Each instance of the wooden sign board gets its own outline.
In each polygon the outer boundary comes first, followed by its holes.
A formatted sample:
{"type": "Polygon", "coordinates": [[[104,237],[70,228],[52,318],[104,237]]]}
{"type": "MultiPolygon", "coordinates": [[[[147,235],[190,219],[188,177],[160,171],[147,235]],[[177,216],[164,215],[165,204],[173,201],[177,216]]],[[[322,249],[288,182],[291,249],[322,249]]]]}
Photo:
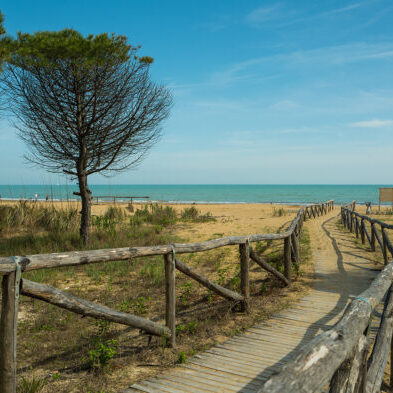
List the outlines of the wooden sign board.
{"type": "Polygon", "coordinates": [[[380,208],[381,202],[391,202],[393,206],[393,188],[379,188],[379,210],[380,208]]]}

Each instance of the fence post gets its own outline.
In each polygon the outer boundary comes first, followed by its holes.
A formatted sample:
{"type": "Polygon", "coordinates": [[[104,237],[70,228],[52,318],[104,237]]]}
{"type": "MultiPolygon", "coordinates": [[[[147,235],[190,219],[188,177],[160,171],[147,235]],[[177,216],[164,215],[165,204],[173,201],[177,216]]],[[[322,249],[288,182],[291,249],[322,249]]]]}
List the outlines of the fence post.
{"type": "Polygon", "coordinates": [[[365,225],[363,217],[361,220],[360,229],[361,240],[362,244],[365,244],[365,234],[364,227],[365,225]]]}
{"type": "Polygon", "coordinates": [[[249,242],[239,245],[240,263],[240,285],[241,293],[244,297],[244,301],[242,301],[241,306],[241,311],[245,312],[249,312],[249,300],[250,296],[249,275],[249,256],[250,252],[249,247],[249,242]]]}
{"type": "Polygon", "coordinates": [[[289,280],[290,280],[291,272],[291,236],[288,236],[288,237],[284,239],[284,276],[289,280]]]}
{"type": "Polygon", "coordinates": [[[17,322],[19,298],[20,271],[17,267],[16,271],[3,276],[2,285],[2,304],[0,330],[0,392],[5,393],[16,393],[16,371],[17,367],[16,356],[17,332],[17,322]]]}
{"type": "Polygon", "coordinates": [[[175,280],[176,273],[175,268],[175,257],[174,253],[172,254],[164,254],[165,272],[165,285],[166,307],[166,326],[171,330],[170,344],[173,348],[176,344],[176,303],[175,280]]]}
{"type": "Polygon", "coordinates": [[[376,250],[375,246],[375,242],[376,238],[375,233],[376,230],[375,225],[374,223],[371,223],[371,242],[370,244],[371,250],[375,252],[376,250]]]}
{"type": "Polygon", "coordinates": [[[388,264],[388,260],[387,245],[386,236],[387,236],[385,231],[382,225],[381,224],[382,239],[383,245],[383,249],[382,249],[384,260],[384,264],[386,265],[388,264]]]}
{"type": "Polygon", "coordinates": [[[297,263],[299,264],[300,263],[299,256],[299,242],[298,235],[296,230],[297,226],[294,230],[294,231],[291,236],[291,242],[293,246],[294,254],[294,258],[296,262],[297,263]]]}

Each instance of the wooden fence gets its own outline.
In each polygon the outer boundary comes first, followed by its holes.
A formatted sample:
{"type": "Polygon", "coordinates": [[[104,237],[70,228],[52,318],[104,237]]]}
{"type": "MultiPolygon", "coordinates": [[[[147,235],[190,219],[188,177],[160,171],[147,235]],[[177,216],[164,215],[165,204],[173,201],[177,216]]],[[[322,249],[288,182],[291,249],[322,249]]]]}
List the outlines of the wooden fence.
{"type": "Polygon", "coordinates": [[[286,231],[282,233],[226,237],[198,243],[175,244],[147,247],[131,247],[111,249],[45,254],[11,257],[0,257],[0,274],[3,274],[2,287],[2,302],[0,332],[0,393],[16,393],[16,371],[17,367],[16,352],[18,306],[20,294],[41,300],[76,313],[123,324],[144,330],[149,334],[168,337],[171,345],[175,346],[176,334],[176,314],[175,273],[176,269],[223,297],[241,305],[242,311],[248,311],[250,294],[249,277],[250,258],[263,268],[287,285],[290,283],[292,262],[300,263],[299,239],[304,220],[325,214],[334,208],[333,200],[324,203],[305,206],[300,209],[286,231]],[[165,297],[166,301],[165,326],[145,318],[111,309],[105,306],[82,299],[53,287],[21,278],[22,272],[40,269],[122,260],[155,255],[163,255],[165,267],[165,297]],[[210,250],[231,245],[238,245],[240,254],[240,293],[228,289],[212,281],[180,260],[177,255],[210,250]],[[252,248],[251,243],[264,240],[280,240],[284,242],[284,253],[283,257],[284,275],[260,258],[252,248]]]}
{"type": "MultiPolygon", "coordinates": [[[[328,385],[330,393],[378,393],[383,382],[384,373],[390,352],[390,364],[393,364],[392,336],[393,332],[393,297],[392,293],[393,273],[393,262],[389,262],[372,283],[370,287],[354,299],[346,309],[340,321],[331,329],[314,338],[311,342],[299,350],[295,357],[281,369],[279,373],[272,377],[259,389],[257,393],[318,392],[325,391],[328,385]],[[374,341],[370,336],[372,318],[376,308],[384,299],[384,308],[374,341]]],[[[344,226],[352,232],[361,237],[363,243],[367,240],[372,251],[376,250],[376,238],[387,263],[387,249],[393,255],[391,244],[386,233],[386,229],[393,229],[393,226],[360,214],[354,211],[355,202],[341,208],[341,219],[344,226]],[[376,226],[380,227],[381,237],[376,226]]],[[[389,386],[393,386],[393,374],[391,369],[389,386]]]]}

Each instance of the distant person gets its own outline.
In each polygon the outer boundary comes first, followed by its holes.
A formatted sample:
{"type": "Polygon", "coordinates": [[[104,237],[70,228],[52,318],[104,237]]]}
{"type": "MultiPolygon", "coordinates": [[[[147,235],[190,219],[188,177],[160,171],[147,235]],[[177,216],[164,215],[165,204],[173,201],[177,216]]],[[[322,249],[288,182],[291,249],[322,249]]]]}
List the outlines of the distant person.
{"type": "Polygon", "coordinates": [[[38,195],[36,192],[35,194],[35,201],[36,203],[38,199],[38,195]]]}
{"type": "Polygon", "coordinates": [[[49,200],[49,194],[46,194],[46,202],[50,201],[49,200]]]}

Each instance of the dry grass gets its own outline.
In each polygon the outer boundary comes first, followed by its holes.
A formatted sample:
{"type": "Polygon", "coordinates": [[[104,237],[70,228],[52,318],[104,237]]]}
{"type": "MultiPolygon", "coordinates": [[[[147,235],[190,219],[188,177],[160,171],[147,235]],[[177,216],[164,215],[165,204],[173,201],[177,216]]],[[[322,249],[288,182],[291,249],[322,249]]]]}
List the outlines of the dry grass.
{"type": "MultiPolygon", "coordinates": [[[[238,312],[236,305],[219,297],[177,271],[176,281],[177,313],[177,348],[171,350],[162,338],[150,337],[136,330],[116,324],[109,324],[80,316],[37,300],[22,297],[18,336],[18,365],[20,378],[42,380],[46,383],[41,392],[111,392],[125,388],[135,381],[155,374],[255,324],[299,299],[307,289],[312,276],[310,240],[306,229],[301,239],[302,265],[294,268],[294,276],[299,279],[288,288],[283,288],[279,282],[253,264],[251,268],[251,311],[249,315],[238,312]],[[101,356],[105,359],[102,363],[97,360],[101,356]]],[[[164,267],[162,258],[152,257],[133,260],[36,271],[25,273],[26,278],[58,287],[81,297],[125,312],[129,312],[163,322],[165,309],[164,292],[164,267]]],[[[196,215],[193,209],[183,214],[162,206],[157,208],[144,207],[131,216],[126,210],[110,209],[95,218],[91,248],[170,243],[176,240],[193,241],[229,235],[241,224],[240,215],[215,215],[215,219],[206,210],[196,215]]],[[[64,233],[53,236],[44,228],[28,232],[20,228],[14,236],[8,227],[2,229],[0,241],[2,255],[55,251],[62,249],[77,249],[80,245],[74,232],[64,233]]],[[[234,290],[239,290],[239,260],[237,247],[226,247],[207,252],[182,256],[184,261],[218,283],[234,290]]],[[[282,242],[261,242],[255,248],[270,263],[281,269],[282,242]]],[[[267,222],[269,226],[259,226],[263,216],[255,219],[260,232],[275,232],[284,228],[292,218],[279,216],[267,222]]],[[[265,214],[272,218],[271,209],[265,214]]],[[[257,232],[251,228],[249,233],[257,232]]]]}

